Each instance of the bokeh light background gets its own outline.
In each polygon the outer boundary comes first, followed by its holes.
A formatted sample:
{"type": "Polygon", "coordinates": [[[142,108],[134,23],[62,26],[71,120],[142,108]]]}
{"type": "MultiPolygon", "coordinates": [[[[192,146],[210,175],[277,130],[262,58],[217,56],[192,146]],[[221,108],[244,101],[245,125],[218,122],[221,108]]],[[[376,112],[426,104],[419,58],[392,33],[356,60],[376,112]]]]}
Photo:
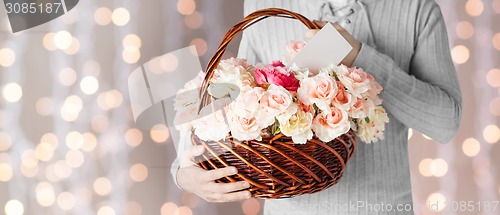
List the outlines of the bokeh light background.
{"type": "MultiPolygon", "coordinates": [[[[5,10],[0,10],[0,214],[16,215],[25,214],[95,214],[99,215],[144,214],[179,215],[202,214],[262,214],[262,201],[251,199],[242,202],[222,204],[209,204],[194,195],[181,191],[173,184],[169,169],[175,153],[166,127],[157,126],[152,132],[135,129],[128,100],[127,78],[131,71],[155,57],[194,44],[205,66],[226,30],[242,18],[243,1],[225,0],[196,1],[190,0],[160,0],[138,1],[84,0],[74,9],[58,19],[27,31],[11,34],[5,10]]],[[[416,205],[421,205],[416,214],[434,214],[426,206],[428,201],[500,201],[500,24],[500,0],[438,0],[447,24],[452,55],[461,84],[464,101],[462,125],[456,136],[449,144],[441,145],[416,131],[411,131],[409,136],[414,200],[416,205]]],[[[500,214],[499,205],[496,212],[480,211],[459,214],[500,214]]],[[[230,46],[228,56],[234,56],[237,50],[237,41],[230,46]]]]}

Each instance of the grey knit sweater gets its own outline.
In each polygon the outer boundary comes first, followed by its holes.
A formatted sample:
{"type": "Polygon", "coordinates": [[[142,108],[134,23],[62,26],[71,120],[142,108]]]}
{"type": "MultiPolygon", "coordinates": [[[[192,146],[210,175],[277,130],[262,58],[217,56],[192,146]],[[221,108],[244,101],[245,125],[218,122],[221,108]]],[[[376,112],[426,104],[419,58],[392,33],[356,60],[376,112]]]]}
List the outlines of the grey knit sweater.
{"type": "MultiPolygon", "coordinates": [[[[311,19],[339,22],[362,43],[362,49],[353,64],[372,74],[384,90],[380,97],[384,100],[383,106],[389,114],[390,122],[386,126],[385,139],[374,144],[366,144],[359,141],[354,157],[349,161],[343,177],[337,185],[318,193],[280,200],[265,200],[264,214],[413,214],[408,152],[408,128],[413,128],[441,143],[446,143],[451,140],[458,128],[461,115],[461,95],[458,81],[450,55],[446,27],[439,7],[434,0],[364,0],[354,1],[345,9],[330,7],[327,0],[245,0],[245,15],[259,9],[273,7],[283,8],[298,12],[311,19]]],[[[306,29],[299,21],[280,18],[269,18],[249,28],[244,32],[238,56],[247,58],[250,63],[260,62],[269,63],[282,57],[285,43],[290,40],[303,38],[306,29]]],[[[176,168],[174,164],[173,171],[175,177],[176,168]]]]}

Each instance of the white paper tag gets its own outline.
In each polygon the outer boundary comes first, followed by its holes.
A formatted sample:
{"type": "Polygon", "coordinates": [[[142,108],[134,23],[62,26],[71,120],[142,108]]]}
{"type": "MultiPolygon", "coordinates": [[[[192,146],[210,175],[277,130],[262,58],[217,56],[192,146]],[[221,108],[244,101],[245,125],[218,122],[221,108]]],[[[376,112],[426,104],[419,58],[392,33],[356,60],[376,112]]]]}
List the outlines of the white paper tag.
{"type": "Polygon", "coordinates": [[[289,65],[295,64],[300,67],[304,67],[314,71],[331,64],[337,65],[343,60],[352,49],[352,47],[347,41],[335,28],[330,22],[323,27],[291,61],[289,65]]]}

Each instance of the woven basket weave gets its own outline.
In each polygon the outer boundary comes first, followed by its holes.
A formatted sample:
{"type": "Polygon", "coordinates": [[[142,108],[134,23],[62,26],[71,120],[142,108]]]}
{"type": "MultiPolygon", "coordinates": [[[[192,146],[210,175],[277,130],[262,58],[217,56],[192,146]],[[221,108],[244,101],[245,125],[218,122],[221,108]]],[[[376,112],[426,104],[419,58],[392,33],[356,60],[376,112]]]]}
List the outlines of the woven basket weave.
{"type": "MultiPolygon", "coordinates": [[[[238,168],[238,174],[217,180],[217,182],[223,183],[234,182],[244,180],[250,183],[249,191],[252,193],[252,197],[268,199],[287,198],[303,194],[314,193],[325,189],[337,183],[341,177],[347,162],[352,156],[356,148],[355,134],[351,129],[349,132],[327,143],[322,142],[315,137],[304,144],[294,144],[292,139],[281,134],[271,137],[265,137],[261,140],[241,141],[234,139],[229,135],[225,140],[217,141],[204,141],[193,134],[191,138],[193,145],[203,145],[206,149],[204,154],[195,158],[196,162],[204,169],[209,170],[231,166],[238,168]]],[[[275,8],[270,8],[257,11],[250,14],[228,31],[218,49],[208,64],[206,75],[203,81],[200,93],[201,97],[200,109],[210,103],[211,99],[207,92],[210,80],[214,73],[229,42],[239,33],[254,24],[269,17],[279,17],[296,19],[300,21],[310,29],[319,29],[318,25],[299,14],[287,10],[275,8]]]]}

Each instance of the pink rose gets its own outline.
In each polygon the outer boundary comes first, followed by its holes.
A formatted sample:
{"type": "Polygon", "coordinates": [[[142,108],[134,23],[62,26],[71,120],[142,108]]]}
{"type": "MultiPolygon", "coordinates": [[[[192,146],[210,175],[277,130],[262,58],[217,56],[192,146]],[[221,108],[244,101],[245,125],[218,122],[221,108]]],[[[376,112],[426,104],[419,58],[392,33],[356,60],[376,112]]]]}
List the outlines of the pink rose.
{"type": "Polygon", "coordinates": [[[294,41],[291,41],[286,44],[285,49],[285,54],[284,61],[287,63],[289,63],[305,46],[307,44],[306,41],[302,40],[298,40],[294,41]]]}
{"type": "Polygon", "coordinates": [[[272,66],[261,68],[256,68],[254,72],[255,79],[257,83],[261,86],[265,86],[269,84],[275,84],[273,85],[281,86],[290,91],[296,91],[299,86],[299,81],[295,78],[294,74],[283,67],[279,66],[278,67],[272,66]]]}
{"type": "Polygon", "coordinates": [[[271,84],[268,89],[264,93],[261,98],[260,103],[260,109],[258,119],[259,119],[259,123],[263,128],[269,126],[275,122],[275,117],[281,114],[286,112],[293,103],[293,99],[291,93],[281,86],[276,86],[278,85],[271,84]]]}
{"type": "Polygon", "coordinates": [[[306,105],[316,104],[318,108],[324,111],[328,111],[331,103],[333,99],[337,94],[338,89],[334,79],[328,75],[323,73],[321,73],[313,77],[309,77],[305,78],[301,81],[300,86],[297,92],[299,100],[306,105]]]}
{"type": "Polygon", "coordinates": [[[366,107],[367,103],[361,98],[357,97],[356,100],[356,102],[351,106],[349,110],[347,110],[349,114],[352,118],[363,118],[367,115],[369,107],[366,107]]]}
{"type": "Polygon", "coordinates": [[[230,105],[230,111],[231,111],[235,114],[241,116],[255,116],[255,115],[259,109],[260,101],[264,91],[263,89],[259,87],[254,87],[256,88],[251,88],[240,93],[236,99],[230,105]]]}
{"type": "Polygon", "coordinates": [[[257,140],[261,139],[261,132],[262,128],[258,125],[256,117],[234,115],[231,111],[229,111],[227,117],[228,115],[228,122],[231,133],[231,135],[235,138],[239,140],[248,140],[257,139],[257,140]]]}
{"type": "Polygon", "coordinates": [[[361,68],[348,68],[342,65],[338,67],[337,71],[336,71],[339,79],[342,83],[349,91],[352,94],[358,97],[361,97],[361,94],[367,91],[370,87],[370,81],[368,78],[368,74],[364,72],[361,68]]]}
{"type": "Polygon", "coordinates": [[[355,97],[348,92],[347,91],[344,85],[339,81],[335,82],[337,83],[338,92],[333,101],[333,105],[334,105],[344,110],[349,110],[352,105],[356,102],[356,97],[355,97]]]}
{"type": "Polygon", "coordinates": [[[273,61],[273,64],[272,62],[271,66],[276,67],[285,67],[285,65],[281,62],[283,61],[273,61]]]}
{"type": "Polygon", "coordinates": [[[331,107],[329,112],[324,111],[318,114],[314,119],[312,123],[312,128],[318,138],[324,142],[328,142],[332,140],[349,131],[350,127],[350,123],[348,119],[348,115],[346,111],[339,109],[335,107],[331,107]]]}

